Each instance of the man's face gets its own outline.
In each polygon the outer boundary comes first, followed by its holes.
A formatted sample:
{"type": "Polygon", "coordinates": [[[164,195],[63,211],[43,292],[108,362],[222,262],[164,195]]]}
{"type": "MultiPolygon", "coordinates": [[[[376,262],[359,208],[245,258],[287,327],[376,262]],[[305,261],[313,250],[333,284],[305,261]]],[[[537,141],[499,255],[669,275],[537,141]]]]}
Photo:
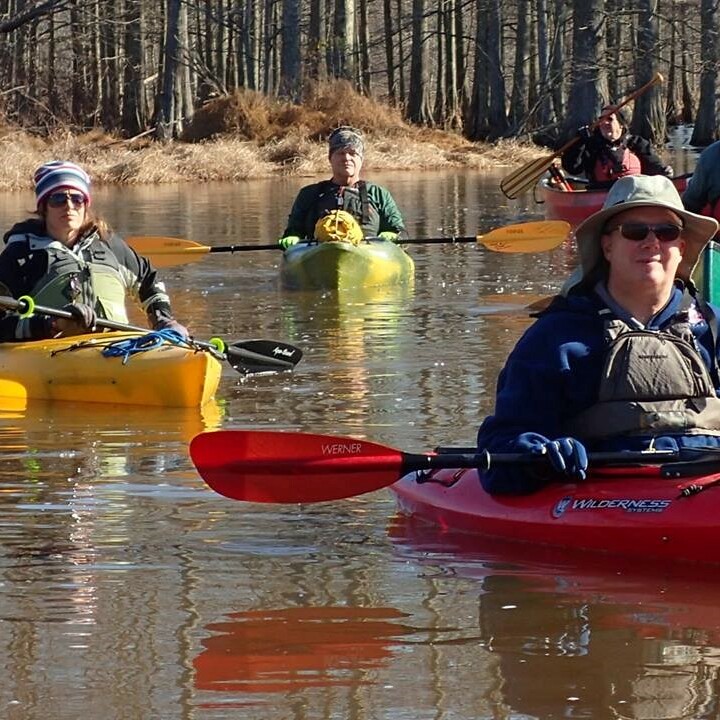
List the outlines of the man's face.
{"type": "Polygon", "coordinates": [[[330,162],[334,179],[344,181],[348,179],[355,179],[359,176],[363,161],[362,156],[352,149],[348,148],[342,148],[333,152],[330,156],[330,162]]]}
{"type": "MultiPolygon", "coordinates": [[[[623,133],[623,127],[616,114],[613,113],[602,118],[598,126],[602,135],[608,140],[615,141],[621,137],[623,133]]],[[[602,110],[603,114],[607,109],[607,108],[602,110]]]]}
{"type": "Polygon", "coordinates": [[[619,284],[628,291],[638,287],[644,283],[661,284],[673,281],[686,247],[682,232],[672,229],[682,227],[682,221],[672,210],[649,206],[629,209],[609,219],[601,239],[602,251],[610,266],[609,284],[619,284]]]}

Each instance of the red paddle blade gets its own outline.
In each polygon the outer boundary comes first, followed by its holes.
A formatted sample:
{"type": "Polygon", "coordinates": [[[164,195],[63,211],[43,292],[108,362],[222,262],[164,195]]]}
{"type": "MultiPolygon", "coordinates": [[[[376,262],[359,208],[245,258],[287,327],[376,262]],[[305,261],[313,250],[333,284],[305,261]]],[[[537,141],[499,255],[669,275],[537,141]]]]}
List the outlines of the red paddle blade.
{"type": "Polygon", "coordinates": [[[353,438],[301,433],[262,431],[225,430],[201,433],[190,442],[191,458],[203,480],[218,493],[236,500],[271,503],[307,503],[333,500],[358,495],[385,487],[397,481],[403,474],[403,452],[377,444],[353,438]]]}

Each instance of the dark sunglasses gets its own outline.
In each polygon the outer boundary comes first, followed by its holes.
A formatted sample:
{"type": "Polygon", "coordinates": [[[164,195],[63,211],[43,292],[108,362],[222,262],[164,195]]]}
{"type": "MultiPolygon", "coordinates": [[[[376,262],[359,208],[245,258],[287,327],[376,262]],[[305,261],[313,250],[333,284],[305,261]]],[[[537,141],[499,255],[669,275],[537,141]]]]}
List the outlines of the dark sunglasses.
{"type": "Polygon", "coordinates": [[[85,204],[86,200],[84,195],[80,193],[64,192],[57,192],[49,195],[47,199],[47,203],[50,207],[57,208],[65,206],[68,201],[72,207],[79,207],[85,204]]]}
{"type": "Polygon", "coordinates": [[[641,241],[645,240],[651,231],[660,242],[672,242],[677,240],[682,233],[683,227],[672,223],[663,223],[654,225],[645,223],[628,222],[606,229],[607,234],[619,229],[622,236],[627,239],[633,241],[641,241]]]}

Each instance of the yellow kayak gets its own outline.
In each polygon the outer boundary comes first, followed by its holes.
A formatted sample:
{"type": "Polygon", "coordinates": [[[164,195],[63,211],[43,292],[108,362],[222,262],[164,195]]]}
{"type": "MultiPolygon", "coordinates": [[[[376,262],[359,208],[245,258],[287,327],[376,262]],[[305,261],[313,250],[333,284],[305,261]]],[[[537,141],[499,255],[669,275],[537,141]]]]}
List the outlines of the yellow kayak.
{"type": "Polygon", "coordinates": [[[142,333],[124,332],[105,332],[54,339],[0,344],[0,398],[22,400],[31,399],[171,407],[200,407],[212,399],[218,387],[221,373],[221,363],[209,352],[166,343],[127,355],[106,356],[103,352],[108,347],[110,352],[121,350],[120,342],[144,337],[142,333]]]}
{"type": "Polygon", "coordinates": [[[389,241],[377,240],[367,240],[356,245],[346,242],[303,242],[290,247],[284,252],[281,268],[282,285],[292,289],[336,289],[410,283],[414,277],[414,262],[401,246],[389,241]]]}

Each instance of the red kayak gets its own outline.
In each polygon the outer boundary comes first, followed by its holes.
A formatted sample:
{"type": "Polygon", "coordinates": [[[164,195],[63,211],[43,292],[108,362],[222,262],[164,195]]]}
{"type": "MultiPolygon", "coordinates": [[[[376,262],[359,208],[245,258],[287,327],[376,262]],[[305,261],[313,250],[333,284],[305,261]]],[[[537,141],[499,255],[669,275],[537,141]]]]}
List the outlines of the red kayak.
{"type": "Polygon", "coordinates": [[[591,476],[581,483],[553,483],[537,492],[521,496],[495,496],[485,493],[478,478],[478,468],[500,463],[546,463],[544,458],[523,453],[478,453],[475,448],[440,448],[431,453],[412,454],[363,439],[294,432],[226,430],[200,433],[190,443],[191,458],[206,483],[221,495],[246,502],[287,503],[325,502],[391,487],[403,512],[447,530],[526,543],[584,551],[599,551],[630,557],[720,563],[720,452],[709,450],[693,462],[679,461],[673,452],[661,451],[589,453],[591,476]]]}
{"type": "Polygon", "coordinates": [[[439,470],[424,474],[410,473],[392,486],[401,511],[431,521],[444,528],[527,543],[619,554],[623,556],[716,563],[720,563],[720,463],[711,461],[704,472],[673,478],[672,465],[595,469],[586,481],[576,484],[553,484],[533,494],[521,496],[492,496],[484,492],[475,469],[439,470]]]}
{"type": "MultiPolygon", "coordinates": [[[[547,219],[564,220],[575,226],[595,212],[601,209],[608,193],[608,189],[587,189],[587,186],[568,176],[565,181],[573,189],[569,191],[562,188],[550,178],[545,178],[541,180],[536,191],[536,199],[545,205],[545,215],[547,219]]],[[[676,188],[680,194],[686,189],[689,176],[684,175],[673,179],[676,188]]]]}

